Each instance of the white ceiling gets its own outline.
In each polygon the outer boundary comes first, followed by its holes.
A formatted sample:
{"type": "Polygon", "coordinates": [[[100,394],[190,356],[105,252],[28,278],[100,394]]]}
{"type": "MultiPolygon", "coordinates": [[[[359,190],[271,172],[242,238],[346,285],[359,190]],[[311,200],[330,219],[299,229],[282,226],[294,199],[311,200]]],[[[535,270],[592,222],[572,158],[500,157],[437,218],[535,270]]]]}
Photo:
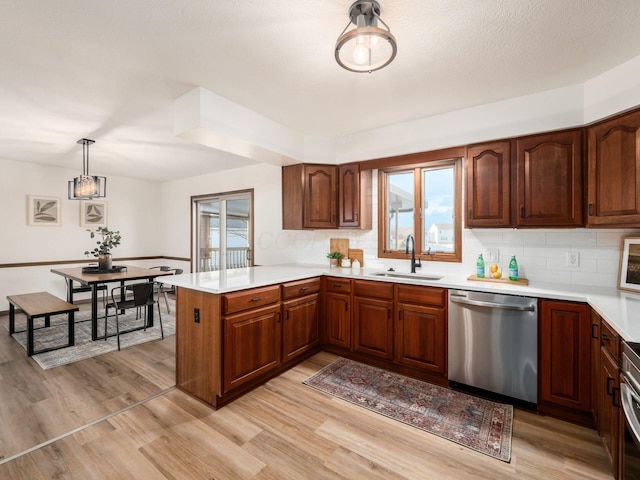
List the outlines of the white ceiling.
{"type": "Polygon", "coordinates": [[[190,176],[250,163],[173,136],[172,101],[199,85],[305,135],[338,136],[540,91],[579,84],[640,54],[640,0],[380,0],[383,18],[398,41],[398,57],[386,68],[368,75],[345,71],[335,63],[333,50],[336,39],[347,24],[350,0],[19,0],[0,0],[0,158],[81,169],[81,147],[75,143],[81,137],[97,140],[91,148],[91,172],[164,180],[190,176]]]}

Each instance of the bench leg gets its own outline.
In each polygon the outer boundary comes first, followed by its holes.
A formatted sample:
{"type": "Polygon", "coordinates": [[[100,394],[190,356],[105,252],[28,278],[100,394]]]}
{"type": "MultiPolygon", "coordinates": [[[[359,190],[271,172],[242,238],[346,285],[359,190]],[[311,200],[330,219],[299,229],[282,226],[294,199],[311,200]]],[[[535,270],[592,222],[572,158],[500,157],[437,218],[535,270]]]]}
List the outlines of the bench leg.
{"type": "Polygon", "coordinates": [[[15,307],[11,302],[9,305],[10,308],[9,313],[9,334],[12,335],[15,333],[15,307]]]}
{"type": "Polygon", "coordinates": [[[45,327],[50,327],[50,315],[46,315],[45,318],[45,327]]]}
{"type": "Polygon", "coordinates": [[[68,314],[69,325],[68,328],[68,345],[72,347],[75,343],[75,330],[74,315],[74,311],[70,311],[68,314]]]}
{"type": "Polygon", "coordinates": [[[27,351],[30,358],[34,353],[34,322],[32,316],[27,316],[27,351]]]}

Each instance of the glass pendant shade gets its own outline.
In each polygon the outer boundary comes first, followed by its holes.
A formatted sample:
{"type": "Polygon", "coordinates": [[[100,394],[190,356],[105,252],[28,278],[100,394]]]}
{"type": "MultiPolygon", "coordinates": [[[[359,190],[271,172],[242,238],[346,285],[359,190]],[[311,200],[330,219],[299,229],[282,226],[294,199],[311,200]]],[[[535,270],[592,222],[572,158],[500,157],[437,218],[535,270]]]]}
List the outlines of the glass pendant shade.
{"type": "Polygon", "coordinates": [[[83,145],[83,174],[68,182],[68,198],[80,200],[98,198],[106,196],[106,177],[102,176],[95,176],[89,175],[89,154],[88,149],[91,144],[96,142],[88,139],[80,139],[77,143],[83,145]]]}
{"type": "Polygon", "coordinates": [[[382,29],[377,26],[378,20],[386,26],[379,16],[380,7],[377,1],[357,1],[350,7],[350,22],[338,39],[335,48],[335,59],[345,69],[355,72],[371,72],[383,68],[393,60],[397,52],[396,40],[389,30],[382,29]],[[355,28],[348,30],[351,24],[355,24],[355,28]]]}

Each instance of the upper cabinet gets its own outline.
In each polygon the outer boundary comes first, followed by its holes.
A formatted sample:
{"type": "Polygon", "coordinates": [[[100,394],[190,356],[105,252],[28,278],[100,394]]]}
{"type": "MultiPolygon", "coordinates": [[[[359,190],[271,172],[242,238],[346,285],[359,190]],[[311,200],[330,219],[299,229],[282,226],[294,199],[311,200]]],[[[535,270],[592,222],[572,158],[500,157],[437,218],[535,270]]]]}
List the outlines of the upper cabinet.
{"type": "Polygon", "coordinates": [[[371,229],[371,170],[361,172],[358,164],[349,164],[340,166],[309,164],[297,164],[283,167],[282,171],[283,211],[283,229],[323,229],[348,228],[371,229]]]}
{"type": "Polygon", "coordinates": [[[510,187],[511,163],[511,146],[509,141],[504,141],[468,147],[466,158],[466,196],[467,208],[466,227],[502,227],[511,226],[511,191],[510,187]]]}
{"type": "Polygon", "coordinates": [[[472,146],[467,149],[466,167],[467,209],[467,227],[570,227],[583,225],[582,191],[582,135],[579,129],[518,138],[512,141],[504,141],[472,146]]]}
{"type": "Polygon", "coordinates": [[[580,130],[573,130],[520,138],[516,140],[517,203],[516,214],[516,226],[579,226],[583,225],[582,212],[582,184],[583,180],[582,169],[582,134],[580,130]]]}
{"type": "Polygon", "coordinates": [[[588,127],[588,163],[587,226],[637,226],[640,222],[640,110],[588,127]]]}

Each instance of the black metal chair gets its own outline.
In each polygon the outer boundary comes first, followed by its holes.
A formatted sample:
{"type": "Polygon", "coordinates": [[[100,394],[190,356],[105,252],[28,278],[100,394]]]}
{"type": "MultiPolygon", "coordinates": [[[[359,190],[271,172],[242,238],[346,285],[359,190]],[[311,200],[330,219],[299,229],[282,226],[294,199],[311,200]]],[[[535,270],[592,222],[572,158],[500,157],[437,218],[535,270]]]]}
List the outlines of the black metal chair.
{"type": "MultiPolygon", "coordinates": [[[[107,330],[108,312],[111,307],[115,310],[116,327],[116,331],[118,350],[120,350],[120,336],[119,311],[133,308],[138,309],[144,307],[144,322],[143,327],[145,331],[148,324],[147,312],[149,307],[153,308],[156,303],[158,306],[158,317],[162,339],[164,339],[164,335],[161,315],[159,301],[154,298],[154,283],[150,282],[144,282],[112,288],[110,296],[112,300],[105,306],[105,342],[107,339],[107,330]],[[133,295],[133,299],[127,300],[126,295],[127,290],[132,291],[133,295]],[[119,295],[115,294],[119,291],[119,295]]],[[[136,331],[141,328],[135,328],[136,331]]]]}
{"type": "MultiPolygon", "coordinates": [[[[167,313],[170,314],[170,310],[167,293],[175,294],[175,286],[171,285],[165,285],[159,282],[156,282],[158,289],[157,291],[158,295],[162,294],[164,298],[167,309],[167,313]]],[[[164,271],[169,271],[173,272],[173,275],[178,275],[183,273],[183,269],[176,268],[174,269],[169,269],[164,271]]]]}

